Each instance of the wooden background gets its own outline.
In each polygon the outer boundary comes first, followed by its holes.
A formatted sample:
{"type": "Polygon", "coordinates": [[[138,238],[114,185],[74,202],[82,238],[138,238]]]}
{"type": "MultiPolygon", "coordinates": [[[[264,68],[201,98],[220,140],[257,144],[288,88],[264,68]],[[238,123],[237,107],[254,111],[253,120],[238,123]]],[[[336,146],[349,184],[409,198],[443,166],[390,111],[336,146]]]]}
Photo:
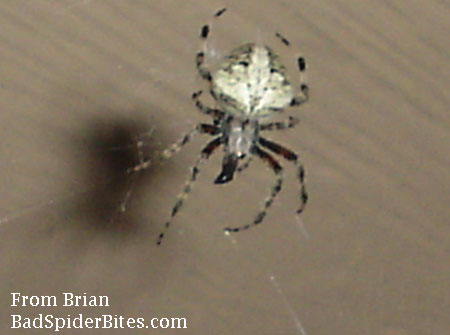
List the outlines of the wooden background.
{"type": "MultiPolygon", "coordinates": [[[[77,0],[27,1],[1,1],[0,7],[0,334],[42,334],[47,330],[11,330],[11,313],[33,318],[40,313],[62,317],[81,313],[86,317],[115,314],[131,317],[187,317],[188,330],[153,330],[153,334],[372,334],[377,335],[448,334],[450,302],[449,157],[450,7],[447,1],[432,0],[390,1],[347,0],[311,1],[185,1],[77,0]],[[229,11],[214,25],[207,56],[212,62],[245,41],[263,41],[276,49],[287,64],[292,64],[300,51],[307,59],[311,102],[291,112],[302,120],[296,129],[271,134],[272,138],[298,151],[306,167],[310,201],[299,222],[294,216],[298,192],[294,168],[285,162],[285,187],[261,227],[227,237],[222,228],[251,221],[269,189],[273,176],[262,163],[256,161],[232,183],[220,187],[211,183],[220,170],[221,154],[215,155],[203,168],[195,187],[160,248],[153,245],[175,198],[206,140],[200,136],[167,163],[155,159],[160,151],[205,118],[196,111],[189,96],[204,85],[195,72],[194,56],[200,45],[199,28],[212,20],[212,15],[225,5],[229,11]],[[57,295],[68,293],[110,296],[111,307],[11,307],[11,291],[29,295],[57,295]],[[150,169],[134,179],[123,172],[136,161],[136,138],[143,138],[145,155],[155,161],[150,169]],[[119,205],[128,189],[133,188],[125,214],[118,215],[119,205]],[[278,31],[290,39],[292,48],[284,48],[272,35],[278,31]]],[[[67,329],[64,334],[111,334],[110,330],[67,329]]],[[[148,334],[151,330],[133,330],[126,334],[148,334]]]]}

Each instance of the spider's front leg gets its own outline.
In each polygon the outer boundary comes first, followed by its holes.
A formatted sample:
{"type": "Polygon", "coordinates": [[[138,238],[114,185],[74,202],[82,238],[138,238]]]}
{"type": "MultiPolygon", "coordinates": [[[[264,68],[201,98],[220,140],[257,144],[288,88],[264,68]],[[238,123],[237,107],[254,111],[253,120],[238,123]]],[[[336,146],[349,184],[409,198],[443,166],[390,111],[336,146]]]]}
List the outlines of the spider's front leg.
{"type": "Polygon", "coordinates": [[[205,60],[205,52],[203,51],[198,51],[196,55],[196,64],[197,70],[201,77],[205,80],[209,82],[213,81],[212,80],[212,76],[210,72],[206,67],[204,64],[205,60]]]}
{"type": "Polygon", "coordinates": [[[304,58],[302,57],[298,57],[297,60],[297,65],[299,73],[300,87],[300,92],[299,92],[295,95],[291,101],[290,106],[293,107],[301,105],[305,103],[309,100],[309,88],[306,82],[305,78],[304,73],[306,69],[306,62],[304,58]]]}
{"type": "MultiPolygon", "coordinates": [[[[305,76],[304,74],[306,70],[306,63],[305,58],[301,56],[297,58],[297,66],[299,73],[300,88],[300,92],[296,93],[291,101],[290,106],[298,106],[308,101],[309,99],[309,91],[308,86],[306,83],[305,76]]],[[[291,45],[290,41],[278,32],[275,35],[286,47],[290,47],[291,45]]]]}
{"type": "Polygon", "coordinates": [[[309,100],[309,89],[307,85],[305,84],[301,84],[300,87],[300,93],[302,94],[298,94],[292,98],[290,105],[291,107],[295,107],[301,105],[305,103],[309,100]]]}
{"type": "MultiPolygon", "coordinates": [[[[206,41],[209,35],[211,29],[210,28],[211,24],[206,24],[201,28],[200,37],[203,41],[202,51],[197,52],[196,57],[196,65],[198,72],[203,79],[209,82],[213,81],[212,80],[212,76],[210,72],[204,63],[205,63],[205,59],[206,41]]],[[[214,16],[214,18],[217,18],[221,16],[226,10],[226,8],[221,8],[214,16]]]]}

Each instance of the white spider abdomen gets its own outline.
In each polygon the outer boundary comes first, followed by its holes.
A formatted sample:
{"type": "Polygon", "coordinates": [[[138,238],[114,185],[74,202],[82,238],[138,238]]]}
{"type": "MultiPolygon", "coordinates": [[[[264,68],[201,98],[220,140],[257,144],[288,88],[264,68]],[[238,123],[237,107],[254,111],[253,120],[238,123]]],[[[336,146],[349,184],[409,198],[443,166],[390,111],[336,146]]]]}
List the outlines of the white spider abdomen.
{"type": "Polygon", "coordinates": [[[269,47],[252,44],[246,44],[234,50],[213,76],[212,90],[219,104],[224,110],[233,115],[243,116],[249,118],[257,118],[265,116],[277,111],[281,110],[291,102],[293,97],[292,87],[285,74],[284,67],[277,61],[277,57],[269,47]]]}

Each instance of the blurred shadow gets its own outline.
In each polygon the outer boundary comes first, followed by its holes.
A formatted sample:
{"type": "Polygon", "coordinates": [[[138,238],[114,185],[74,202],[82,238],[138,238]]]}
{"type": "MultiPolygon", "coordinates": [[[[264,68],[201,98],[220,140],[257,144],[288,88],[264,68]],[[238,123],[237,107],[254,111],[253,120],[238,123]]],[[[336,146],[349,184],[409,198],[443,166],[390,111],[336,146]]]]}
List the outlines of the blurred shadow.
{"type": "Polygon", "coordinates": [[[99,230],[124,233],[134,231],[137,227],[137,216],[136,209],[133,205],[133,200],[154,170],[152,165],[143,171],[132,173],[126,171],[140,163],[140,159],[152,161],[152,157],[156,157],[156,146],[152,145],[151,131],[152,127],[148,123],[108,117],[108,118],[93,120],[87,128],[85,133],[81,135],[81,140],[76,142],[77,152],[83,156],[77,162],[83,164],[79,167],[80,177],[86,184],[87,191],[79,196],[78,201],[74,201],[76,214],[83,223],[88,223],[99,230]],[[140,157],[138,146],[140,140],[142,144],[140,157]]]}

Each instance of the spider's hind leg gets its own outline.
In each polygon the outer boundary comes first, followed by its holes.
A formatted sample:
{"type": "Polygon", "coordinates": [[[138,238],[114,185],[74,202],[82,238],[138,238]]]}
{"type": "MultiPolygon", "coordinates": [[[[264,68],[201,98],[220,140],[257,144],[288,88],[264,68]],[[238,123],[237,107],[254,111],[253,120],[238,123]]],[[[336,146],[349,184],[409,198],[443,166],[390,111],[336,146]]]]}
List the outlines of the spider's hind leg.
{"type": "Polygon", "coordinates": [[[305,170],[303,164],[299,160],[297,154],[290,150],[278,144],[260,137],[259,140],[259,144],[277,154],[280,155],[287,160],[292,162],[296,165],[297,169],[297,178],[299,182],[300,186],[300,205],[296,212],[298,214],[302,213],[307,203],[308,199],[308,194],[306,190],[305,181],[305,170]]]}
{"type": "Polygon", "coordinates": [[[170,218],[166,222],[164,226],[163,230],[159,235],[157,239],[157,245],[161,244],[163,239],[166,232],[169,228],[173,219],[179,211],[183,205],[184,201],[187,197],[190,192],[199,172],[200,167],[209,157],[223,142],[222,137],[218,137],[213,140],[209,142],[203,150],[200,157],[192,168],[190,178],[186,182],[184,187],[177,197],[176,201],[172,208],[170,218]]]}
{"type": "Polygon", "coordinates": [[[252,223],[232,228],[225,228],[225,233],[236,232],[249,229],[250,227],[255,226],[261,223],[266,215],[267,211],[271,206],[276,197],[281,190],[283,181],[282,172],[282,168],[278,162],[268,153],[255,146],[254,149],[254,153],[261,158],[264,162],[268,164],[273,171],[276,177],[275,181],[271,188],[270,194],[266,199],[264,203],[263,207],[260,211],[256,216],[252,223]]]}

